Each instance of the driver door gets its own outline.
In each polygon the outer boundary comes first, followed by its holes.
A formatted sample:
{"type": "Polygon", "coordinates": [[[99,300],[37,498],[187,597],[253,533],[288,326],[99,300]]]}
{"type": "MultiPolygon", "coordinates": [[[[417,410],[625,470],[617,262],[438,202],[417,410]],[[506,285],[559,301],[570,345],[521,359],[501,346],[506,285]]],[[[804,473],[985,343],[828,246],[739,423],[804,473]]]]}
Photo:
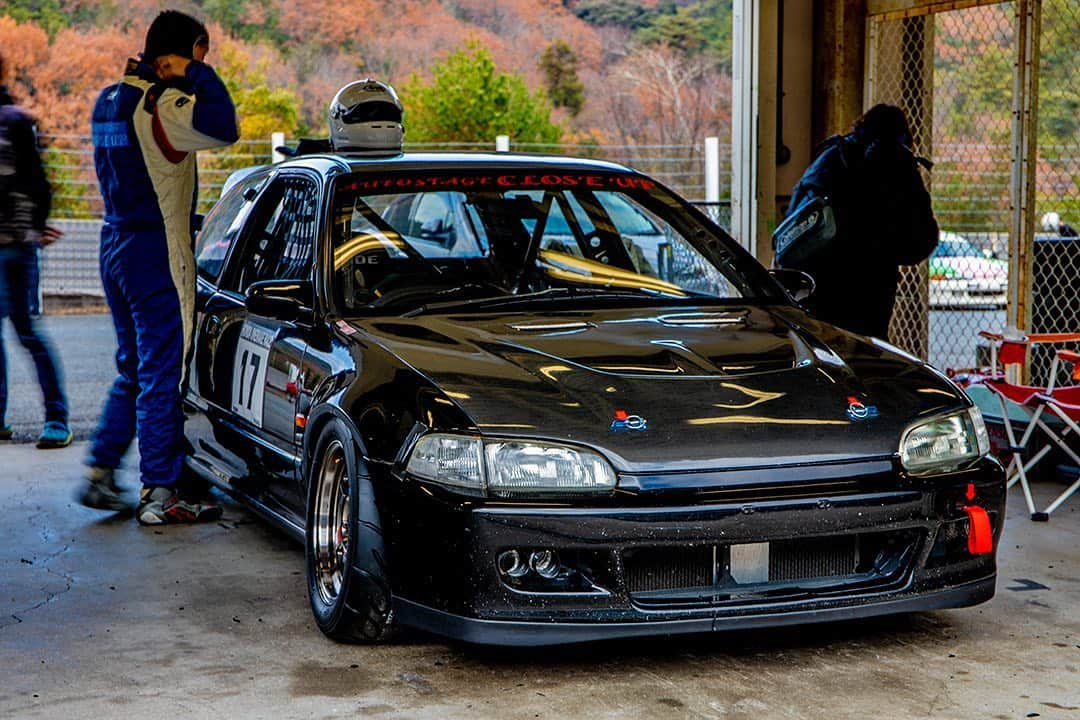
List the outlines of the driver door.
{"type": "Polygon", "coordinates": [[[311,280],[319,217],[319,184],[315,176],[300,172],[283,172],[273,179],[258,200],[238,252],[234,252],[205,323],[215,336],[208,360],[214,385],[210,393],[218,409],[214,436],[218,451],[234,481],[243,485],[243,491],[277,511],[284,511],[295,520],[301,519],[303,505],[297,493],[296,476],[299,465],[300,447],[296,424],[297,399],[301,389],[300,367],[307,344],[305,329],[293,322],[256,315],[248,310],[243,298],[253,283],[266,280],[311,280]]]}

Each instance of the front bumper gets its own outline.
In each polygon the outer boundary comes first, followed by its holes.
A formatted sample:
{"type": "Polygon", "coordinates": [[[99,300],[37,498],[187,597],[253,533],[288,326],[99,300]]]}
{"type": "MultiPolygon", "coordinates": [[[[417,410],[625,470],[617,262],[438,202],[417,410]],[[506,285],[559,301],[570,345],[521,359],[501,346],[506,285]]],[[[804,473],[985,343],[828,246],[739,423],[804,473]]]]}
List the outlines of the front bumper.
{"type": "Polygon", "coordinates": [[[395,617],[403,624],[466,642],[483,645],[537,646],[569,644],[622,638],[702,633],[726,630],[744,630],[866,618],[875,616],[973,606],[989,600],[995,593],[996,574],[961,585],[923,594],[875,600],[856,605],[787,610],[779,612],[774,607],[763,607],[736,617],[698,617],[671,620],[628,622],[547,622],[479,619],[443,612],[399,597],[394,600],[395,617]]]}
{"type": "Polygon", "coordinates": [[[633,492],[617,505],[587,507],[551,504],[497,503],[472,504],[424,491],[409,497],[409,506],[425,517],[426,539],[437,533],[440,544],[400,542],[395,553],[395,610],[401,622],[472,642],[515,645],[559,644],[607,638],[751,628],[826,621],[978,604],[994,596],[996,553],[970,555],[966,542],[965,495],[970,484],[977,491],[974,503],[988,511],[996,549],[1004,517],[1004,476],[998,462],[984,459],[971,469],[928,480],[899,479],[888,461],[846,467],[843,483],[773,482],[772,491],[748,486],[736,492],[697,488],[692,494],[633,492]],[[543,581],[523,584],[499,572],[496,558],[510,548],[526,556],[534,550],[554,549],[574,581],[545,587],[543,581]],[[771,556],[756,567],[763,575],[750,581],[735,576],[737,548],[761,549],[766,542],[771,556]]]}

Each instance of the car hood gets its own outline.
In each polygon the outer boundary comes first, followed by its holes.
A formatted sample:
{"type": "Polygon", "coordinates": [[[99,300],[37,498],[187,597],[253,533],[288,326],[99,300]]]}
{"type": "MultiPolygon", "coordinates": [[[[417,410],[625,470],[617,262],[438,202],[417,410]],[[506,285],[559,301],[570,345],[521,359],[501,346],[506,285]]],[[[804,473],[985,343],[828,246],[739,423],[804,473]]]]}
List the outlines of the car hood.
{"type": "Polygon", "coordinates": [[[959,390],[935,371],[890,346],[839,331],[789,307],[744,307],[716,309],[661,309],[533,314],[472,314],[353,320],[351,324],[439,388],[442,402],[456,403],[484,435],[544,438],[574,442],[601,449],[621,471],[754,467],[887,456],[896,454],[901,434],[914,420],[968,404],[959,390]]]}

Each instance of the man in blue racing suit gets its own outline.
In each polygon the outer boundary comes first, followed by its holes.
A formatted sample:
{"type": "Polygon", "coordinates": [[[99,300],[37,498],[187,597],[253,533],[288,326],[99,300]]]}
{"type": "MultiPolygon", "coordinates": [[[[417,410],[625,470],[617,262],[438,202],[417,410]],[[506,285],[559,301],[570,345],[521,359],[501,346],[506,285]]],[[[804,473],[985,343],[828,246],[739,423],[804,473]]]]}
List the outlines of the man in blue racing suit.
{"type": "Polygon", "coordinates": [[[141,524],[207,521],[221,517],[220,506],[187,498],[179,485],[185,456],[181,396],[194,319],[195,271],[192,241],[192,222],[196,193],[196,150],[226,146],[239,139],[235,107],[223,82],[203,61],[210,46],[207,30],[200,22],[178,11],[163,11],[151,24],[140,60],[128,60],[122,81],[103,90],[94,107],[92,121],[95,163],[106,212],[100,248],[101,275],[116,331],[118,375],[110,391],[89,452],[87,482],[78,497],[82,503],[95,508],[120,510],[128,508],[114,477],[117,466],[138,434],[142,488],[136,516],[141,524]]]}

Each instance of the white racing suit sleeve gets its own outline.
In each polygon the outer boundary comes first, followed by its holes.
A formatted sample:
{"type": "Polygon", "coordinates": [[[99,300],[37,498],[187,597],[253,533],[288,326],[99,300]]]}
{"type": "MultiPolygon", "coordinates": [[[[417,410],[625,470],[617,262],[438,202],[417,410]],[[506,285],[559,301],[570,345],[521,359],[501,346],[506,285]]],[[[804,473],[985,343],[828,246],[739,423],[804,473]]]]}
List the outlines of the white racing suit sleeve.
{"type": "Polygon", "coordinates": [[[170,152],[183,153],[229,145],[238,139],[238,125],[235,108],[227,90],[221,80],[209,66],[196,61],[190,61],[186,75],[192,89],[190,94],[173,87],[165,89],[157,100],[154,112],[160,133],[155,133],[155,138],[167,156],[170,152]]]}

